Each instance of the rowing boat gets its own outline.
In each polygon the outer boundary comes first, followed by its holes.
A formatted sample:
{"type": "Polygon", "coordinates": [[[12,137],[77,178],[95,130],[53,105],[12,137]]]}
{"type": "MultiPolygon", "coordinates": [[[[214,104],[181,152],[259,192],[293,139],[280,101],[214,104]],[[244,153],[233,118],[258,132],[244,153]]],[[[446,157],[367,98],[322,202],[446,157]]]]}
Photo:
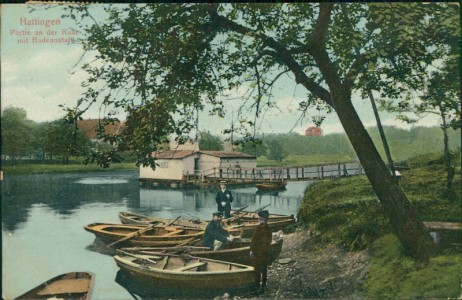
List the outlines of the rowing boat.
{"type": "MultiPolygon", "coordinates": [[[[253,211],[242,211],[235,213],[232,210],[231,213],[233,217],[241,219],[242,221],[251,220],[258,220],[258,212],[253,211]]],[[[287,219],[295,219],[294,215],[290,215],[278,214],[270,213],[268,219],[268,220],[287,219]]]]}
{"type": "Polygon", "coordinates": [[[259,183],[254,186],[256,186],[258,190],[267,191],[274,191],[283,189],[286,187],[287,183],[286,181],[276,181],[278,182],[273,182],[259,183]]]}
{"type": "Polygon", "coordinates": [[[88,272],[71,272],[69,273],[62,274],[50,279],[29,291],[14,299],[17,300],[47,299],[74,300],[87,300],[91,299],[91,295],[93,290],[95,278],[94,273],[88,272]]]}
{"type": "Polygon", "coordinates": [[[254,279],[254,268],[250,266],[227,262],[196,257],[188,255],[178,255],[159,253],[148,255],[141,255],[124,252],[119,252],[114,258],[118,266],[127,273],[138,280],[163,288],[168,288],[197,291],[202,290],[208,291],[213,290],[222,290],[246,287],[251,285],[254,279]]]}
{"type": "Polygon", "coordinates": [[[132,237],[122,242],[126,244],[142,246],[156,246],[163,247],[176,246],[180,244],[202,240],[204,232],[203,230],[196,228],[157,226],[150,227],[122,224],[100,223],[94,223],[84,226],[84,229],[94,234],[98,238],[106,242],[116,242],[125,238],[132,237]]]}
{"type": "MultiPolygon", "coordinates": [[[[189,254],[193,256],[236,263],[247,265],[251,265],[252,261],[250,255],[250,239],[242,239],[242,240],[230,242],[225,249],[212,251],[207,247],[187,246],[163,248],[145,247],[122,248],[116,251],[122,251],[134,254],[151,254],[159,252],[176,254],[185,253],[189,254]]],[[[283,243],[283,238],[279,238],[273,240],[270,246],[270,263],[277,259],[281,252],[283,243]]]]}
{"type": "MultiPolygon", "coordinates": [[[[244,238],[252,237],[253,233],[258,225],[259,225],[257,213],[247,212],[249,213],[239,213],[228,219],[223,220],[224,224],[223,228],[225,229],[233,235],[238,235],[244,238]]],[[[125,212],[119,212],[119,218],[122,223],[132,223],[138,226],[145,226],[149,224],[157,224],[153,226],[164,226],[171,223],[176,220],[148,216],[125,212]]],[[[274,213],[267,222],[273,232],[281,230],[289,232],[285,230],[291,225],[295,224],[295,220],[293,216],[276,215],[274,213]]],[[[192,220],[182,219],[184,220],[177,220],[174,225],[183,226],[205,230],[208,221],[192,220]]]]}
{"type": "Polygon", "coordinates": [[[208,225],[208,221],[198,220],[191,220],[182,218],[170,219],[157,217],[138,214],[130,212],[119,212],[118,216],[122,224],[145,225],[157,225],[164,226],[169,225],[192,227],[204,228],[208,225]]]}

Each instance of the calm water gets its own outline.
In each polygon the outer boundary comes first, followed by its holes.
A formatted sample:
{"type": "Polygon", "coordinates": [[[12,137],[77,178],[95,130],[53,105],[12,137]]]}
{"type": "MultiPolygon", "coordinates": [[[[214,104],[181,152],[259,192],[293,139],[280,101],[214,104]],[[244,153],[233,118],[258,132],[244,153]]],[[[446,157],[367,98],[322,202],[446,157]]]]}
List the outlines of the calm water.
{"type": "MultiPolygon", "coordinates": [[[[95,222],[111,222],[119,223],[118,214],[121,210],[170,218],[181,216],[192,218],[211,219],[211,213],[216,210],[215,190],[177,190],[143,189],[138,186],[138,171],[118,171],[107,173],[37,175],[5,177],[1,183],[2,219],[2,299],[11,299],[55,276],[66,272],[79,271],[89,271],[96,274],[96,281],[92,299],[105,299],[109,300],[151,298],[148,294],[138,291],[141,287],[120,272],[111,255],[97,251],[98,247],[94,235],[84,230],[83,226],[95,222]]],[[[255,187],[231,188],[234,197],[233,208],[248,206],[247,210],[255,210],[262,206],[269,204],[270,212],[295,215],[302,200],[304,191],[309,182],[289,182],[287,190],[274,194],[258,194],[255,187]]]]}

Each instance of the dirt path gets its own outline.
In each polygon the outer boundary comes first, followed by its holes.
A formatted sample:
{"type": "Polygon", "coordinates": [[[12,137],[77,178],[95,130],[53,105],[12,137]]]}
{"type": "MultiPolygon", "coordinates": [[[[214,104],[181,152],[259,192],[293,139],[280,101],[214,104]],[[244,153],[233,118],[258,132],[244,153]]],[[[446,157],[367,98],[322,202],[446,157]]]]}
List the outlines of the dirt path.
{"type": "Polygon", "coordinates": [[[356,299],[361,298],[360,284],[364,281],[366,271],[369,265],[369,257],[366,251],[350,253],[342,250],[335,246],[330,246],[320,249],[311,249],[305,250],[310,236],[308,230],[298,230],[294,233],[284,236],[283,248],[278,260],[271,265],[268,270],[268,291],[258,296],[237,297],[230,296],[229,299],[317,299],[322,298],[345,299],[356,299]]]}

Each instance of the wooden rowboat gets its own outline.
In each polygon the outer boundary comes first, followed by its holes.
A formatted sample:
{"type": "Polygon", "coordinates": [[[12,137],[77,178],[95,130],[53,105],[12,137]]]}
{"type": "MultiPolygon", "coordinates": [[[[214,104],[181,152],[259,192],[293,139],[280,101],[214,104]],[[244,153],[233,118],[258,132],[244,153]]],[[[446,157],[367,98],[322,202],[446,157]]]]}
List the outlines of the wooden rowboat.
{"type": "MultiPolygon", "coordinates": [[[[242,230],[241,238],[248,238],[252,237],[255,230],[260,223],[256,219],[250,220],[235,219],[231,221],[229,227],[223,227],[229,231],[231,227],[236,230],[237,228],[242,230]]],[[[272,232],[275,232],[281,230],[287,233],[291,231],[289,226],[295,224],[295,218],[287,218],[285,219],[279,219],[273,220],[269,219],[267,222],[272,232]]]]}
{"type": "Polygon", "coordinates": [[[287,183],[286,181],[277,181],[275,182],[259,183],[254,186],[258,187],[256,188],[263,191],[274,191],[283,189],[286,187],[287,183]]]}
{"type": "Polygon", "coordinates": [[[192,220],[181,218],[173,219],[169,219],[139,214],[134,213],[130,212],[119,212],[118,216],[122,224],[147,225],[152,225],[167,226],[165,225],[174,226],[181,226],[192,227],[205,228],[209,221],[197,220],[192,220]]]}
{"type": "Polygon", "coordinates": [[[168,288],[197,291],[224,290],[249,286],[253,283],[254,277],[254,268],[250,266],[227,262],[195,257],[188,255],[178,255],[159,253],[151,255],[139,255],[123,252],[114,256],[117,265],[124,271],[136,279],[161,288],[168,288]]]}
{"type": "MultiPolygon", "coordinates": [[[[234,236],[238,235],[244,238],[252,237],[255,228],[259,225],[257,213],[251,213],[247,214],[237,214],[233,217],[224,221],[223,227],[234,236]]],[[[149,224],[162,224],[153,226],[164,226],[163,224],[169,224],[175,220],[164,219],[157,217],[146,216],[125,212],[120,212],[119,217],[122,223],[129,222],[133,223],[138,222],[137,226],[145,226],[149,224]],[[157,223],[153,223],[155,219],[157,223]]],[[[275,217],[268,220],[268,224],[273,232],[281,230],[285,231],[288,226],[295,224],[295,220],[293,216],[271,215],[275,217]]],[[[184,219],[179,224],[179,226],[184,226],[198,228],[204,231],[208,222],[197,220],[196,221],[184,219]]]]}
{"type": "Polygon", "coordinates": [[[142,246],[158,246],[163,247],[176,246],[185,243],[202,240],[202,238],[204,231],[198,228],[194,228],[158,226],[150,226],[152,227],[121,224],[99,223],[93,223],[83,227],[84,229],[95,234],[95,236],[106,242],[116,242],[126,238],[128,238],[121,243],[126,244],[142,246]]]}
{"type": "MultiPolygon", "coordinates": [[[[159,252],[176,254],[185,253],[189,254],[193,256],[236,263],[247,265],[251,265],[252,261],[250,257],[250,239],[244,240],[230,242],[226,249],[213,251],[207,247],[187,246],[163,248],[147,247],[141,247],[123,248],[116,250],[136,254],[147,254],[147,255],[159,252]]],[[[270,263],[277,259],[281,252],[283,243],[283,239],[273,240],[270,247],[270,263]]]]}
{"type": "Polygon", "coordinates": [[[91,295],[93,290],[95,278],[94,273],[88,272],[70,272],[55,277],[43,283],[29,291],[14,299],[21,300],[31,299],[37,300],[42,299],[83,300],[87,300],[91,299],[91,295]]]}
{"type": "MultiPolygon", "coordinates": [[[[233,217],[241,219],[242,221],[251,220],[258,220],[258,214],[257,212],[245,211],[235,213],[231,212],[233,217]]],[[[268,220],[287,219],[295,219],[294,215],[275,214],[271,213],[270,212],[268,219],[268,220]]]]}

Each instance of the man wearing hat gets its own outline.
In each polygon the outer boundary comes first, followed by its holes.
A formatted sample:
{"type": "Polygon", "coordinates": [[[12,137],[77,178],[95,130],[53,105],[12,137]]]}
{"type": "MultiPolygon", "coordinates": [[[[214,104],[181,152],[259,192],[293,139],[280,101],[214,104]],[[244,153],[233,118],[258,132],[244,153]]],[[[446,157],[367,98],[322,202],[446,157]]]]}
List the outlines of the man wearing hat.
{"type": "Polygon", "coordinates": [[[208,247],[214,251],[225,248],[228,243],[233,240],[233,236],[221,226],[221,221],[222,213],[220,212],[213,213],[213,218],[211,222],[210,221],[205,230],[203,242],[203,246],[208,247]]]}
{"type": "Polygon", "coordinates": [[[270,247],[272,240],[272,235],[271,230],[267,222],[270,213],[266,210],[258,212],[259,220],[259,224],[256,229],[251,240],[250,249],[250,255],[252,259],[255,272],[254,274],[255,278],[255,287],[259,292],[263,292],[266,288],[267,284],[267,266],[269,265],[270,257],[270,247]]]}
{"type": "Polygon", "coordinates": [[[216,195],[216,199],[215,199],[217,204],[218,210],[219,211],[223,212],[225,218],[230,218],[231,216],[230,212],[231,210],[231,202],[233,201],[233,197],[231,193],[226,187],[226,181],[220,181],[220,189],[217,193],[216,195]]]}

